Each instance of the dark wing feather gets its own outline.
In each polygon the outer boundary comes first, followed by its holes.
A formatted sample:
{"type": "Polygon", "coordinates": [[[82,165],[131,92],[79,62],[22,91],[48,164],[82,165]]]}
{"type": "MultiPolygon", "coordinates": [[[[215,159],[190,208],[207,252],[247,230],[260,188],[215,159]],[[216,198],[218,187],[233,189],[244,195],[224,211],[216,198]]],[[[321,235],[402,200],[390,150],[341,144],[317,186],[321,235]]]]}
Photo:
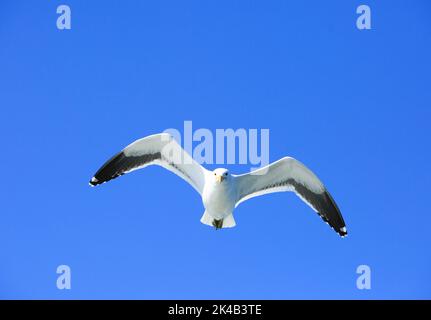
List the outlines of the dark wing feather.
{"type": "Polygon", "coordinates": [[[161,153],[159,152],[141,155],[142,156],[126,156],[124,152],[121,151],[109,160],[99,169],[91,180],[89,185],[95,186],[116,178],[120,176],[133,170],[138,169],[153,162],[153,161],[161,159],[161,153]]]}
{"type": "Polygon", "coordinates": [[[339,209],[337,205],[330,194],[326,189],[321,193],[316,193],[308,189],[307,187],[293,179],[290,179],[286,182],[293,187],[296,193],[302,198],[317,212],[324,222],[331,226],[339,235],[343,237],[347,235],[346,225],[339,209]]]}

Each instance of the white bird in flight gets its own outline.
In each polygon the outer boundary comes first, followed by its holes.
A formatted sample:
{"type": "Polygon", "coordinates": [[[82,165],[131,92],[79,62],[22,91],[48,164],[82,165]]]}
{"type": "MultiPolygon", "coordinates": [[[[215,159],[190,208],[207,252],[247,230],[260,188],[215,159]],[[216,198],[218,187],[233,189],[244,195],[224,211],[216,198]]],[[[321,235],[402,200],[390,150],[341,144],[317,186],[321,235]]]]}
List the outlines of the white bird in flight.
{"type": "Polygon", "coordinates": [[[269,193],[287,191],[293,191],[318,214],[329,225],[342,237],[347,235],[346,226],[340,211],[331,196],[317,176],[301,163],[293,158],[286,157],[249,173],[238,175],[230,174],[227,169],[219,168],[211,172],[199,164],[167,133],[162,133],[149,136],[138,140],[129,145],[105,163],[96,173],[90,181],[91,186],[99,185],[124,174],[151,165],[159,165],[176,174],[186,181],[201,195],[205,211],[201,219],[202,223],[217,228],[230,228],[236,225],[233,215],[234,209],[241,203],[251,198],[269,193]]]}

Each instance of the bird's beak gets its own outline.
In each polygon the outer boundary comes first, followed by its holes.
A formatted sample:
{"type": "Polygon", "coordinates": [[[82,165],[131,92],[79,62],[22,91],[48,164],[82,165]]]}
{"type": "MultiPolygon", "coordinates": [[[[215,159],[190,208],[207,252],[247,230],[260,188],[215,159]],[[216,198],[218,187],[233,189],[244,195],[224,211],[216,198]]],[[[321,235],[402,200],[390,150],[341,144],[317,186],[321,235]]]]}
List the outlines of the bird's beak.
{"type": "Polygon", "coordinates": [[[221,183],[224,179],[224,177],[220,175],[216,175],[215,178],[217,183],[221,183]]]}

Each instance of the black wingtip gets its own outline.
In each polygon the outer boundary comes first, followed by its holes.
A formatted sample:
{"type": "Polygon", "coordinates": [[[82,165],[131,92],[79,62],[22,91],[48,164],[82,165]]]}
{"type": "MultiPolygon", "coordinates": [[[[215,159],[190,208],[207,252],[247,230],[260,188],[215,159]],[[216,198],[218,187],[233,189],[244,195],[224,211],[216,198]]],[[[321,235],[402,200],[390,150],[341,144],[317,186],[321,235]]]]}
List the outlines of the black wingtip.
{"type": "Polygon", "coordinates": [[[92,187],[94,187],[99,184],[98,178],[97,180],[94,176],[89,182],[89,185],[92,187]]]}
{"type": "Polygon", "coordinates": [[[348,233],[346,228],[345,226],[343,227],[338,230],[338,234],[343,238],[347,237],[348,233]]]}

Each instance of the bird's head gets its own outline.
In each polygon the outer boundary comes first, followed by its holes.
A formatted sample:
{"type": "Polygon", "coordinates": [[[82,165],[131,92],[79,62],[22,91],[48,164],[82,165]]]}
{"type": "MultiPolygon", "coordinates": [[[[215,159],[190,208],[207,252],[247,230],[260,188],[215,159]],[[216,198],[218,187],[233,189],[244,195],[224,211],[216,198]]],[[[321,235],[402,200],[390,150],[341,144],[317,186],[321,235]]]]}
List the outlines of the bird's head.
{"type": "Polygon", "coordinates": [[[221,168],[219,168],[215,170],[214,169],[213,174],[214,178],[216,183],[221,183],[229,177],[229,173],[227,169],[221,168]]]}

